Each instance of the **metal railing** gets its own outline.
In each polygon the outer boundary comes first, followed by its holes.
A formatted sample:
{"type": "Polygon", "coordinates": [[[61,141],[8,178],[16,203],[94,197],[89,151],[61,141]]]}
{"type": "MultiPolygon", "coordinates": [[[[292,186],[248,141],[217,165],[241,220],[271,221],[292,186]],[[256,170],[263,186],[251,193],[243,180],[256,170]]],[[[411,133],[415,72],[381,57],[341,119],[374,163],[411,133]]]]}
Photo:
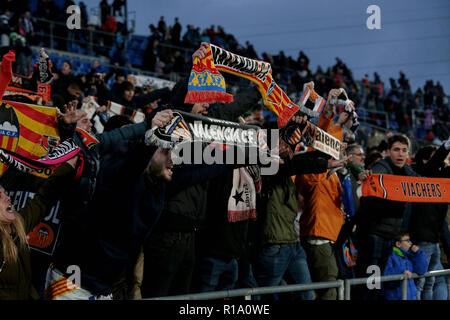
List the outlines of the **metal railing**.
{"type": "Polygon", "coordinates": [[[141,300],[206,300],[228,298],[245,296],[246,300],[250,300],[252,295],[256,295],[280,293],[299,291],[303,291],[333,288],[337,288],[338,292],[338,300],[344,300],[344,280],[335,280],[337,281],[323,282],[319,282],[308,284],[300,284],[279,286],[275,286],[252,288],[248,288],[228,290],[201,293],[175,296],[161,297],[146,299],[141,300]]]}
{"type": "MultiPolygon", "coordinates": [[[[102,67],[124,71],[126,74],[145,75],[175,82],[181,79],[173,74],[162,74],[154,72],[144,70],[130,66],[118,66],[110,64],[109,60],[103,57],[94,57],[86,55],[80,54],[71,53],[66,51],[62,51],[54,49],[45,49],[50,58],[51,59],[55,57],[64,57],[66,56],[74,59],[85,60],[89,60],[93,64],[97,61],[100,65],[102,67]]],[[[31,47],[33,53],[37,55],[39,54],[40,47],[36,46],[31,47]]]]}
{"type": "MultiPolygon", "coordinates": [[[[378,278],[380,282],[402,281],[402,300],[407,300],[407,282],[409,278],[406,274],[401,274],[397,275],[382,276],[378,278]]],[[[356,285],[366,285],[369,278],[356,278],[354,279],[348,279],[344,280],[345,294],[345,300],[350,300],[351,294],[351,286],[356,285]]],[[[418,275],[413,273],[411,278],[415,279],[440,276],[446,276],[444,275],[450,276],[450,269],[444,269],[446,270],[432,271],[428,272],[423,275],[418,275]]],[[[450,291],[449,294],[450,297],[450,291]]]]}
{"type": "Polygon", "coordinates": [[[365,110],[364,115],[359,115],[359,120],[368,124],[374,127],[377,127],[383,130],[389,130],[390,128],[389,119],[389,115],[387,112],[381,111],[377,111],[365,108],[365,110]],[[381,125],[376,124],[379,121],[381,121],[381,125]]]}
{"type": "Polygon", "coordinates": [[[70,43],[74,43],[86,46],[87,49],[97,47],[108,49],[113,49],[113,46],[106,46],[98,40],[108,37],[111,39],[116,39],[117,34],[94,29],[84,28],[77,29],[73,30],[68,30],[66,23],[62,22],[49,20],[41,18],[35,18],[35,20],[39,22],[37,29],[42,32],[39,34],[44,38],[49,38],[49,45],[51,49],[55,48],[54,42],[60,40],[66,41],[70,43]],[[55,34],[55,28],[58,28],[58,34],[55,34]],[[77,35],[79,39],[77,39],[71,35],[77,35]],[[87,40],[81,38],[85,38],[86,36],[87,40]]]}
{"type": "MultiPolygon", "coordinates": [[[[337,300],[351,300],[351,286],[360,285],[366,285],[369,278],[366,278],[358,278],[325,282],[319,282],[307,284],[301,284],[277,286],[238,289],[199,293],[182,295],[147,298],[141,300],[208,300],[229,298],[238,297],[245,297],[246,300],[250,300],[253,295],[274,294],[290,292],[313,290],[322,289],[337,288],[337,300]]],[[[402,300],[407,300],[407,296],[408,290],[407,286],[408,276],[405,274],[400,274],[396,275],[382,276],[377,278],[378,282],[402,281],[402,300]]],[[[446,269],[444,270],[434,271],[428,272],[423,275],[412,274],[412,279],[442,276],[450,276],[450,269],[446,269]]],[[[450,291],[448,297],[450,301],[450,291]]]]}
{"type": "MultiPolygon", "coordinates": [[[[117,33],[106,32],[101,30],[86,28],[82,28],[74,30],[68,30],[66,24],[63,22],[49,20],[41,18],[35,18],[35,20],[39,22],[38,29],[41,33],[40,34],[43,39],[48,39],[48,45],[50,49],[55,49],[55,42],[60,40],[69,45],[76,44],[83,48],[92,55],[95,53],[95,48],[111,50],[115,49],[115,45],[117,38],[117,33]],[[104,37],[110,39],[112,45],[106,45],[103,41],[104,37]],[[55,28],[58,28],[59,33],[55,32],[55,28]],[[61,32],[61,30],[66,30],[65,32],[61,32]]],[[[169,43],[159,42],[158,47],[166,48],[170,50],[178,50],[185,56],[191,55],[195,50],[191,48],[188,48],[175,45],[169,43]]],[[[134,50],[143,54],[146,48],[137,48],[134,50]]],[[[124,37],[126,46],[128,40],[132,40],[132,35],[124,37]]],[[[58,47],[62,48],[60,44],[58,47]]]]}

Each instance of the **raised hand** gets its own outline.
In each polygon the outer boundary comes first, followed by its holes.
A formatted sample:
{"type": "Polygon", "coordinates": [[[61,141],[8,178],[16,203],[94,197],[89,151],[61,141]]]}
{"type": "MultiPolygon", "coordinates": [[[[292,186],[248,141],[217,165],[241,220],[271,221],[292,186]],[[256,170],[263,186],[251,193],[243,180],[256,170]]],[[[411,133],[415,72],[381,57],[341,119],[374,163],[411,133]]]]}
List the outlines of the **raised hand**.
{"type": "Polygon", "coordinates": [[[40,56],[44,58],[45,59],[47,59],[49,57],[46,52],[44,48],[41,48],[40,51],[40,56]]]}
{"type": "Polygon", "coordinates": [[[192,61],[195,61],[195,57],[196,58],[202,59],[205,58],[207,52],[206,47],[209,44],[205,42],[202,42],[200,48],[196,50],[192,56],[192,61]]]}
{"type": "Polygon", "coordinates": [[[349,157],[347,156],[341,159],[337,160],[329,160],[328,163],[328,169],[335,168],[337,168],[343,166],[347,163],[349,157]]]}
{"type": "Polygon", "coordinates": [[[57,116],[58,120],[62,120],[63,121],[67,124],[71,124],[75,123],[82,118],[83,114],[83,113],[77,111],[78,100],[74,100],[69,102],[69,106],[68,107],[66,103],[64,106],[64,113],[62,113],[58,108],[57,111],[57,116]]]}
{"type": "Polygon", "coordinates": [[[296,123],[302,125],[300,124],[306,123],[308,118],[307,117],[306,115],[302,116],[294,116],[291,118],[291,122],[292,121],[296,123]]]}
{"type": "Polygon", "coordinates": [[[163,110],[157,113],[156,114],[152,120],[152,128],[157,127],[164,127],[173,117],[173,115],[172,110],[168,109],[164,110],[163,110]]]}
{"type": "Polygon", "coordinates": [[[365,170],[359,174],[358,177],[358,182],[363,183],[372,173],[372,171],[370,170],[365,170]]]}
{"type": "Polygon", "coordinates": [[[314,83],[315,82],[311,81],[306,83],[303,85],[303,91],[305,91],[307,87],[310,87],[311,90],[314,90],[314,83]]]}

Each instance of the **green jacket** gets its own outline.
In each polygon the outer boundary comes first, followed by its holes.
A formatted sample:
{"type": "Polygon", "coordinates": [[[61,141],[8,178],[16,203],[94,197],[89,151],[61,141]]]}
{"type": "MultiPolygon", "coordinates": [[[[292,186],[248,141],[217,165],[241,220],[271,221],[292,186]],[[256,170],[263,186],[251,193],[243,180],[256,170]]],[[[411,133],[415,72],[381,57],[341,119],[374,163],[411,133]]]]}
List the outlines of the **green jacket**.
{"type": "Polygon", "coordinates": [[[261,215],[261,220],[262,228],[259,234],[263,237],[259,239],[259,243],[263,245],[270,244],[287,244],[300,241],[294,227],[295,221],[298,211],[297,196],[297,190],[291,176],[299,174],[316,173],[327,172],[328,161],[317,153],[313,152],[307,152],[309,153],[296,155],[291,159],[284,159],[284,164],[280,166],[278,172],[272,176],[262,176],[263,180],[261,195],[259,199],[258,210],[258,215],[261,215]]]}
{"type": "MultiPolygon", "coordinates": [[[[39,297],[31,282],[31,273],[30,254],[28,249],[19,251],[19,260],[13,265],[9,265],[7,262],[3,263],[4,259],[2,240],[0,238],[0,266],[3,266],[0,276],[0,300],[19,300],[38,299],[39,297]]],[[[68,164],[64,163],[46,180],[35,195],[33,199],[28,200],[26,205],[17,212],[23,217],[25,230],[27,234],[44,218],[50,208],[57,200],[62,190],[64,190],[64,183],[72,176],[74,169],[68,164]]],[[[17,236],[15,244],[18,245],[17,236]]]]}
{"type": "Polygon", "coordinates": [[[298,210],[297,199],[297,192],[295,184],[290,177],[284,177],[272,188],[272,194],[267,203],[267,213],[266,222],[264,226],[264,242],[268,244],[287,244],[297,242],[299,238],[294,229],[294,225],[298,210]]]}

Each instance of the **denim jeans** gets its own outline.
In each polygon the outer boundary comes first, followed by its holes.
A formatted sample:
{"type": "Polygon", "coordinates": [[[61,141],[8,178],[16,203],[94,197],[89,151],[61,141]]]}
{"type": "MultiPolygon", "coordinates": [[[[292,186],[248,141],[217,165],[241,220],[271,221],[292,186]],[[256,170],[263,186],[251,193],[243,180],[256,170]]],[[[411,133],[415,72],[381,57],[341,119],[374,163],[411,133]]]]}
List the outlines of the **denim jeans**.
{"type": "MultiPolygon", "coordinates": [[[[447,300],[448,294],[445,276],[440,276],[438,277],[430,277],[417,279],[416,283],[417,293],[417,300],[447,300]]],[[[439,243],[424,242],[420,242],[417,244],[425,253],[427,259],[429,263],[427,271],[443,270],[444,269],[441,263],[440,255],[441,255],[439,243]]]]}
{"type": "Polygon", "coordinates": [[[200,261],[199,290],[201,292],[207,292],[214,291],[229,290],[234,289],[236,283],[238,279],[238,263],[236,259],[232,259],[229,261],[225,261],[221,259],[210,257],[205,257],[200,261]]]}
{"type": "MultiPolygon", "coordinates": [[[[234,288],[234,289],[249,288],[255,288],[259,287],[254,276],[253,269],[251,265],[250,264],[248,274],[245,276],[239,275],[238,279],[234,288]]],[[[252,295],[250,300],[260,300],[260,296],[258,295],[252,295]]]]}
{"type": "MultiPolygon", "coordinates": [[[[255,277],[257,282],[260,287],[271,286],[279,286],[283,277],[288,283],[297,284],[307,284],[312,282],[306,258],[306,254],[299,241],[291,244],[283,244],[269,245],[263,248],[258,257],[254,270],[255,277]]],[[[295,296],[303,300],[314,300],[314,291],[309,290],[307,291],[296,291],[295,296]]]]}

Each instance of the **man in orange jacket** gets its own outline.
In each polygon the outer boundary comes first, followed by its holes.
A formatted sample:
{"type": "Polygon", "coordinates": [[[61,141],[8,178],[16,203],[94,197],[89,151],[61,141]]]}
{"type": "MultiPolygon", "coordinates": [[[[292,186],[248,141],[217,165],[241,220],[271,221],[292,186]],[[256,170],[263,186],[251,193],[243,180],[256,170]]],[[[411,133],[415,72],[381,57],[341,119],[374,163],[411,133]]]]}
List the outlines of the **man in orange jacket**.
{"type": "MultiPolygon", "coordinates": [[[[342,189],[339,178],[336,173],[329,175],[329,170],[328,172],[317,174],[310,174],[298,175],[295,180],[298,191],[305,199],[303,212],[300,219],[300,236],[306,252],[310,271],[313,282],[334,281],[338,278],[338,268],[334,252],[334,243],[337,239],[344,221],[344,214],[341,209],[342,203],[342,189]]],[[[334,116],[333,107],[330,102],[331,98],[335,98],[341,94],[341,89],[331,89],[329,93],[326,106],[319,119],[318,126],[342,142],[344,133],[343,126],[348,124],[353,121],[350,113],[346,112],[341,113],[336,125],[332,125],[334,116]]],[[[327,289],[317,290],[317,298],[321,300],[335,300],[337,297],[337,292],[335,288],[327,289]]]]}

